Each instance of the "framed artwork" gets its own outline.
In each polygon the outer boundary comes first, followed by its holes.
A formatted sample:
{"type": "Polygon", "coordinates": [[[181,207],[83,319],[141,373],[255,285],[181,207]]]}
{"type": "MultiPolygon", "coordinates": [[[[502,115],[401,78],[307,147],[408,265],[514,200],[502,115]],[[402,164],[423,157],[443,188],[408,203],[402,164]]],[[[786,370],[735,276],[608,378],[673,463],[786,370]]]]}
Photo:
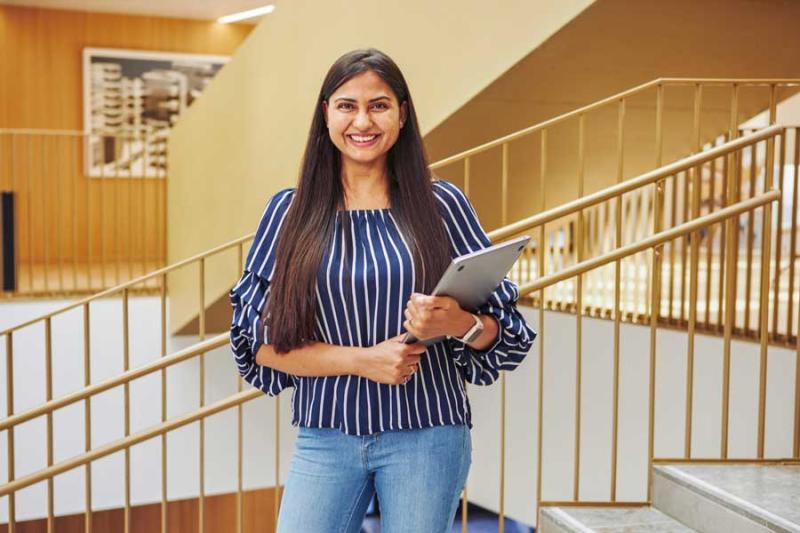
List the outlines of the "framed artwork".
{"type": "Polygon", "coordinates": [[[166,168],[166,141],[170,130],[182,114],[197,98],[230,57],[223,56],[101,48],[83,48],[83,99],[85,144],[84,171],[88,177],[164,177],[166,168]]]}

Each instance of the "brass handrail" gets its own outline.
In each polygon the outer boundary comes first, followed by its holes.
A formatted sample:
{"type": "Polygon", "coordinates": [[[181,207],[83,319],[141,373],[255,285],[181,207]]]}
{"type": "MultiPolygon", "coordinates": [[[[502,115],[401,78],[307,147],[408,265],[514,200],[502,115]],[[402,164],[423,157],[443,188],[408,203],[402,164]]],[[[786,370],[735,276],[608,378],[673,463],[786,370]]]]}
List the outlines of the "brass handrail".
{"type": "Polygon", "coordinates": [[[139,378],[182,362],[198,355],[226,345],[230,340],[228,334],[223,333],[218,335],[130,370],[126,371],[111,378],[45,403],[24,412],[0,420],[0,431],[2,431],[71,404],[91,397],[139,378]]]}
{"type": "Polygon", "coordinates": [[[574,277],[596,268],[675,239],[721,221],[778,200],[780,196],[779,191],[772,190],[749,199],[740,202],[661,232],[644,239],[636,243],[624,246],[601,256],[585,260],[575,265],[563,269],[556,273],[544,276],[533,282],[519,286],[520,294],[525,294],[546,288],[566,279],[574,277]]]}
{"type": "Polygon", "coordinates": [[[507,225],[487,233],[492,240],[500,240],[530,228],[535,227],[578,212],[639,188],[652,184],[658,181],[740,149],[781,134],[784,130],[783,126],[775,125],[759,130],[755,133],[741,137],[703,152],[697,153],[654,170],[629,179],[617,184],[566,203],[559,206],[507,225]]]}
{"type": "Polygon", "coordinates": [[[725,79],[709,78],[657,78],[633,88],[626,90],[563,114],[517,131],[438,161],[430,165],[430,169],[437,169],[497,147],[579,116],[620,100],[632,96],[661,85],[690,85],[694,84],[711,85],[729,85],[734,84],[743,86],[760,85],[776,85],[793,86],[800,85],[800,78],[771,79],[758,79],[736,78],[725,79]]]}
{"type": "Polygon", "coordinates": [[[162,276],[172,271],[243,243],[254,237],[255,232],[248,234],[200,253],[121,284],[99,292],[63,306],[49,313],[41,315],[0,331],[0,336],[6,335],[20,329],[84,305],[98,299],[115,294],[148,280],[162,276]]]}
{"type": "MultiPolygon", "coordinates": [[[[259,397],[263,394],[260,390],[256,389],[238,393],[218,402],[203,407],[194,412],[121,439],[13,481],[0,487],[0,497],[17,491],[31,485],[115,452],[129,447],[182,426],[259,397]]],[[[627,246],[597,258],[588,259],[560,273],[547,276],[536,282],[520,287],[520,292],[525,293],[543,289],[556,283],[567,277],[575,276],[618,259],[664,243],[695,231],[702,227],[711,225],[773,202],[780,198],[779,192],[773,190],[750,199],[742,201],[720,210],[666,230],[634,245],[627,246]]],[[[227,334],[222,334],[203,343],[199,343],[165,358],[163,366],[169,366],[192,356],[208,350],[210,344],[225,345],[227,334]]],[[[117,384],[126,383],[135,377],[154,371],[157,368],[149,368],[147,373],[128,372],[114,379],[117,384]]],[[[95,394],[99,391],[91,391],[88,395],[95,394]]]]}
{"type": "Polygon", "coordinates": [[[205,406],[189,414],[181,415],[174,419],[107,444],[95,449],[15,480],[0,487],[0,497],[8,495],[43,480],[49,479],[64,472],[145,441],[196,421],[264,395],[258,388],[246,391],[237,393],[227,398],[205,406]]]}

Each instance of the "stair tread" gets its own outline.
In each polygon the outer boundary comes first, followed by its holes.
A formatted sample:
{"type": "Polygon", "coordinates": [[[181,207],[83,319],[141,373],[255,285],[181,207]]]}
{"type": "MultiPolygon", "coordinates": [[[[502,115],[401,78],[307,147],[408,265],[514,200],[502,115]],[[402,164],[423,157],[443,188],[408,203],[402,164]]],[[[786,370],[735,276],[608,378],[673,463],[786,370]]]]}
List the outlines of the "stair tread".
{"type": "Polygon", "coordinates": [[[743,465],[729,464],[725,465],[678,464],[674,465],[659,465],[654,468],[655,472],[688,489],[760,524],[777,531],[800,531],[800,465],[743,465]]]}
{"type": "Polygon", "coordinates": [[[542,515],[547,517],[558,526],[567,531],[609,533],[630,533],[637,532],[670,533],[685,533],[694,531],[653,507],[615,507],[601,506],[595,507],[586,506],[582,507],[542,507],[542,515]]]}

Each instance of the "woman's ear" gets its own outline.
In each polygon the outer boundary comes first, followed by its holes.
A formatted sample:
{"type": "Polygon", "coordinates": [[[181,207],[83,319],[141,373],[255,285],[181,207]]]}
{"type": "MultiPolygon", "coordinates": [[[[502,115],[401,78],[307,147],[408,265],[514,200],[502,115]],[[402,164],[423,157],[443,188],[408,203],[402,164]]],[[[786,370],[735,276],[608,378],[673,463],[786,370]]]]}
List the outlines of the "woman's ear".
{"type": "Polygon", "coordinates": [[[407,117],[407,107],[408,109],[407,101],[403,101],[400,107],[400,127],[402,128],[406,121],[407,117]]]}

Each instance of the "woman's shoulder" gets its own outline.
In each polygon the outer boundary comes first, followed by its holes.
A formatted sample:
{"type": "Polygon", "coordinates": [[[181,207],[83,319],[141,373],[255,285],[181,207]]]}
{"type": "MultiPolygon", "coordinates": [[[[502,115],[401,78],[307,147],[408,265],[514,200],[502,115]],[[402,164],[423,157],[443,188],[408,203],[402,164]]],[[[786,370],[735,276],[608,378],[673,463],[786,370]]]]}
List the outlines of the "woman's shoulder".
{"type": "Polygon", "coordinates": [[[461,193],[460,189],[456,185],[449,181],[445,179],[438,177],[433,177],[432,180],[432,187],[434,192],[437,196],[442,197],[450,195],[457,193],[461,193]]]}
{"type": "Polygon", "coordinates": [[[276,213],[285,213],[296,191],[296,187],[284,187],[268,197],[262,216],[262,220],[268,216],[270,216],[276,213]]]}
{"type": "Polygon", "coordinates": [[[465,193],[455,184],[445,179],[436,177],[432,181],[432,186],[434,194],[436,197],[444,214],[449,214],[452,218],[456,213],[462,215],[474,214],[472,206],[465,193]]]}

